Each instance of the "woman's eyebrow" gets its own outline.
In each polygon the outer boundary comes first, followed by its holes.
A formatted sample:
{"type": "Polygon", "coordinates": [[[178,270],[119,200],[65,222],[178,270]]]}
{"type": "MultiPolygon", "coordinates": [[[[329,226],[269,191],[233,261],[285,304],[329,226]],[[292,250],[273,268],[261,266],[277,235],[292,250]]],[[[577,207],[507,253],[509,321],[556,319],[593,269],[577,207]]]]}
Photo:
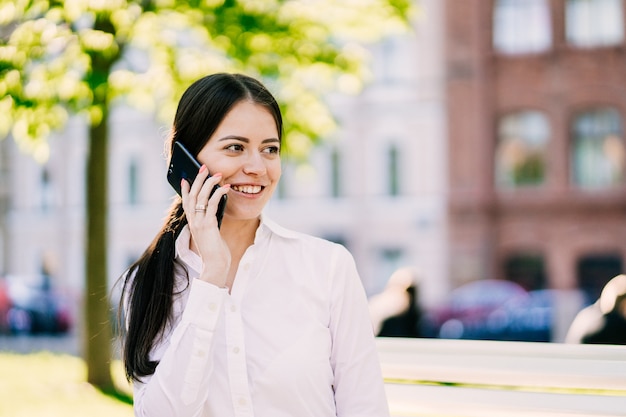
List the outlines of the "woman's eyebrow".
{"type": "Polygon", "coordinates": [[[267,138],[269,139],[265,139],[261,142],[264,143],[274,143],[272,142],[280,143],[280,140],[276,138],[267,138]]]}
{"type": "MultiPolygon", "coordinates": [[[[248,138],[235,135],[229,135],[219,139],[218,141],[233,140],[235,140],[240,141],[245,143],[249,143],[250,141],[248,138]]],[[[280,143],[280,140],[276,138],[269,138],[263,140],[262,143],[270,143],[275,142],[280,143]]]]}

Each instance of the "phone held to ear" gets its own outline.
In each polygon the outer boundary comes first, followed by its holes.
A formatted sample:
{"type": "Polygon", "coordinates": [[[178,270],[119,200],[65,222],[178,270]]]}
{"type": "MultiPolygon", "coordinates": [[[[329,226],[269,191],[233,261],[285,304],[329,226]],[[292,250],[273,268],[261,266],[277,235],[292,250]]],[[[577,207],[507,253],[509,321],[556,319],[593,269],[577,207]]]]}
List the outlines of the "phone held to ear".
{"type": "MultiPolygon", "coordinates": [[[[179,142],[175,142],[167,174],[168,181],[177,193],[182,196],[181,187],[181,180],[184,179],[188,181],[191,186],[198,173],[201,165],[191,153],[179,142]]],[[[219,228],[221,225],[227,199],[226,194],[220,200],[216,214],[219,228]]],[[[211,196],[220,186],[216,185],[211,192],[211,196]]]]}

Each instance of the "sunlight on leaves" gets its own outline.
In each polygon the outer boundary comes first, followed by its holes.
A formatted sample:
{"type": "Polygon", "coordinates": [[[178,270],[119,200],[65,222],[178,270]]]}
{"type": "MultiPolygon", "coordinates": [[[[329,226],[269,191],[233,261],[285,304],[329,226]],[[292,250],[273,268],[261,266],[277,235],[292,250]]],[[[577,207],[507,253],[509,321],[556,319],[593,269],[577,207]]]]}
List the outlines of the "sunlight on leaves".
{"type": "MultiPolygon", "coordinates": [[[[107,112],[100,106],[120,100],[146,111],[155,112],[162,121],[170,122],[182,91],[194,80],[206,74],[223,71],[248,73],[269,82],[284,110],[286,145],[301,159],[306,157],[316,142],[331,136],[337,125],[324,100],[330,93],[358,94],[370,79],[368,43],[407,29],[412,9],[410,0],[293,0],[285,2],[274,0],[201,0],[196,3],[167,0],[153,1],[150,11],[142,10],[142,3],[123,0],[67,0],[59,3],[19,0],[14,2],[0,1],[0,25],[13,26],[9,37],[0,39],[0,91],[15,98],[11,108],[37,108],[48,111],[59,105],[70,113],[87,112],[91,124],[100,123],[107,112]]],[[[64,118],[44,117],[37,121],[32,119],[33,112],[15,110],[3,120],[13,126],[3,130],[36,143],[63,124],[64,118]]]]}
{"type": "Polygon", "coordinates": [[[2,4],[0,4],[0,25],[4,26],[8,24],[17,18],[18,13],[17,8],[15,3],[11,2],[5,2],[2,4]]]}
{"type": "Polygon", "coordinates": [[[114,38],[112,34],[107,33],[97,30],[83,30],[80,34],[81,43],[85,50],[90,51],[107,52],[111,54],[117,52],[117,46],[114,38]]]}

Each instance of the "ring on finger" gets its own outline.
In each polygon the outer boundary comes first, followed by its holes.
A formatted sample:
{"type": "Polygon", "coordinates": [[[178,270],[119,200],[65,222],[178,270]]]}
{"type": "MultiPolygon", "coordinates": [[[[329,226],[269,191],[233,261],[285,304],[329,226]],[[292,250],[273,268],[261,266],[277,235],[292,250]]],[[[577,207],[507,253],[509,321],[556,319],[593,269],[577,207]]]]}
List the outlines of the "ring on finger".
{"type": "Polygon", "coordinates": [[[195,206],[195,212],[202,212],[206,211],[206,206],[201,204],[199,204],[195,206]]]}

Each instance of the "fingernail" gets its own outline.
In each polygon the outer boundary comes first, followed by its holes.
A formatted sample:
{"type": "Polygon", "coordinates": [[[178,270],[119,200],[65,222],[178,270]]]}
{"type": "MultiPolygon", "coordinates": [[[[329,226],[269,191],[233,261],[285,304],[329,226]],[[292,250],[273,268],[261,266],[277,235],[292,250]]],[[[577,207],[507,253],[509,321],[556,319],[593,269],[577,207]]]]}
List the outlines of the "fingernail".
{"type": "Polygon", "coordinates": [[[206,165],[205,166],[204,164],[200,167],[199,172],[204,172],[206,169],[206,165]]]}

